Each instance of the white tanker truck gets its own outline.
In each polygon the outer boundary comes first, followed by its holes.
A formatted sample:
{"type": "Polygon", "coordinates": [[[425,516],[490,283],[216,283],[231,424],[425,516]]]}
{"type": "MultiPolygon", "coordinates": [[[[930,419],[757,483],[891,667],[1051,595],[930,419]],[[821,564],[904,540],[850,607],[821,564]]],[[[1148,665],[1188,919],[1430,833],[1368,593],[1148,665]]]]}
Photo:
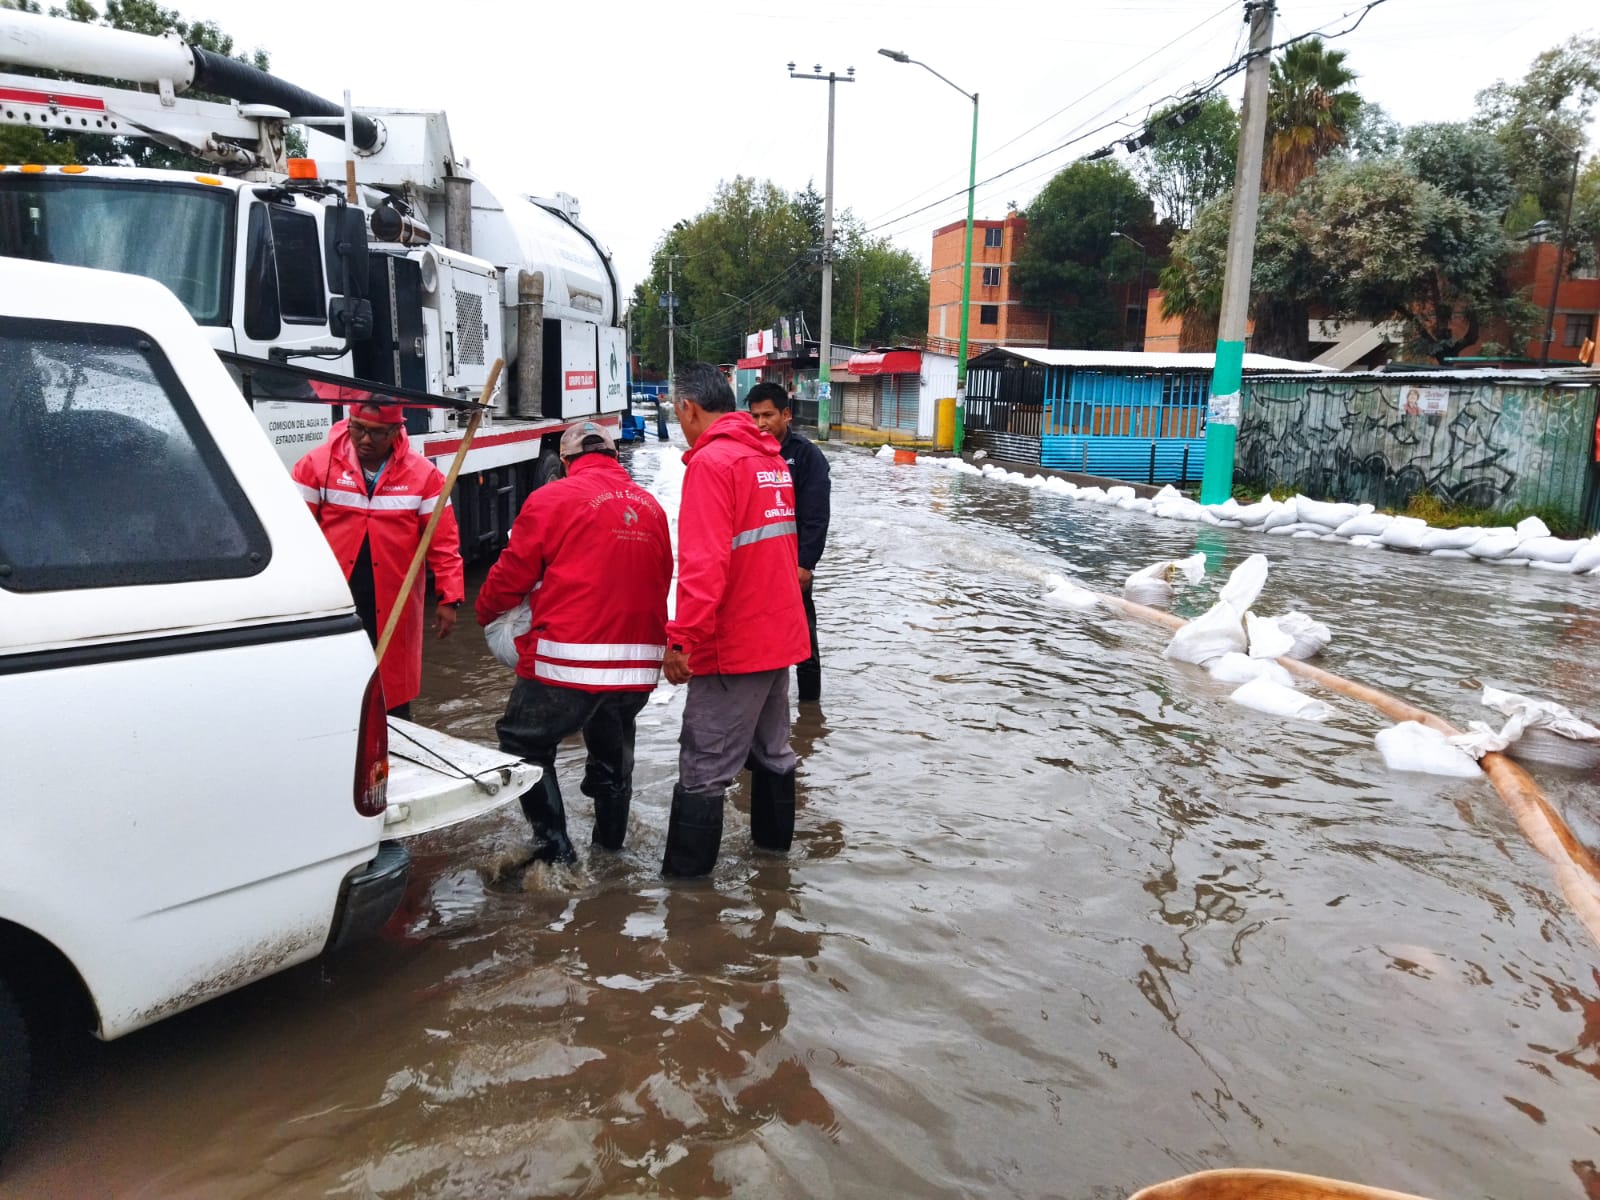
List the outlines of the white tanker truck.
{"type": "MultiPolygon", "coordinates": [[[[0,73],[0,123],[71,135],[98,134],[150,139],[215,166],[215,173],[108,166],[0,164],[0,254],[142,275],[167,285],[223,354],[447,398],[476,399],[496,356],[505,359],[508,383],[466,457],[455,496],[464,554],[472,558],[499,548],[526,494],[556,474],[559,434],[574,421],[591,417],[616,427],[628,400],[626,339],[610,252],[580,223],[578,201],[561,193],[549,199],[492,190],[455,154],[444,113],[338,105],[232,59],[178,41],[0,8],[0,72],[8,66],[131,82],[145,90],[0,73]],[[286,155],[288,126],[309,127],[307,159],[286,155]],[[233,98],[225,103],[184,99],[193,90],[233,98]]],[[[255,413],[286,465],[322,439],[336,411],[325,405],[256,398],[255,413]]],[[[458,413],[443,407],[411,409],[407,427],[418,451],[446,465],[459,446],[458,413]]]]}

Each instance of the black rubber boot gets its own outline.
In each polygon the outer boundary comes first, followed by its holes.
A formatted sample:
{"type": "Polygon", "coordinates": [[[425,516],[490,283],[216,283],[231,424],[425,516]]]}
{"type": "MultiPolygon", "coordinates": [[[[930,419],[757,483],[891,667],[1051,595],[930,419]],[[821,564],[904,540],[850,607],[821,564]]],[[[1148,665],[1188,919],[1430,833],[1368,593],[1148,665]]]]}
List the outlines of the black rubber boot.
{"type": "Polygon", "coordinates": [[[795,819],[795,772],[779,774],[756,767],[752,772],[750,812],[752,835],[756,847],[781,853],[789,850],[792,843],[795,819]]]}
{"type": "Polygon", "coordinates": [[[570,864],[576,862],[577,857],[568,837],[564,806],[553,768],[546,768],[539,782],[520,798],[520,803],[533,831],[535,847],[529,861],[570,864]]]}
{"type": "Polygon", "coordinates": [[[601,794],[590,793],[594,801],[594,826],[591,843],[609,851],[622,850],[626,834],[631,800],[631,788],[621,788],[601,794]]]}
{"type": "Polygon", "coordinates": [[[697,877],[709,874],[717,861],[722,831],[724,798],[721,793],[707,794],[688,793],[678,784],[673,795],[662,874],[671,877],[697,877]]]}

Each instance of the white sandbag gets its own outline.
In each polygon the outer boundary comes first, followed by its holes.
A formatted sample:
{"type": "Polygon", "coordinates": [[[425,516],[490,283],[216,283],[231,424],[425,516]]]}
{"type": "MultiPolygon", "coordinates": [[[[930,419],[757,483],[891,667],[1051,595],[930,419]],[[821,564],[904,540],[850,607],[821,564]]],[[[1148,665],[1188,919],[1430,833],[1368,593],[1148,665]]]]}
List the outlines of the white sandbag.
{"type": "Polygon", "coordinates": [[[1381,543],[1377,536],[1369,535],[1361,535],[1360,534],[1349,537],[1349,544],[1359,548],[1381,548],[1381,543]]]}
{"type": "Polygon", "coordinates": [[[1242,506],[1237,506],[1229,516],[1248,527],[1264,524],[1268,518],[1278,511],[1283,506],[1269,496],[1253,504],[1242,506]]]}
{"type": "Polygon", "coordinates": [[[1332,715],[1332,710],[1326,703],[1266,678],[1258,678],[1240,686],[1230,696],[1231,700],[1245,707],[1274,716],[1295,718],[1314,721],[1324,721],[1332,715]]]}
{"type": "Polygon", "coordinates": [[[1118,509],[1126,511],[1149,512],[1152,507],[1151,501],[1141,497],[1133,497],[1119,500],[1116,505],[1118,509]]]}
{"type": "Polygon", "coordinates": [[[1475,558],[1490,560],[1503,558],[1513,555],[1521,541],[1514,530],[1489,530],[1468,548],[1468,552],[1475,558]]]}
{"type": "Polygon", "coordinates": [[[1335,531],[1342,536],[1353,538],[1363,536],[1375,537],[1383,533],[1396,518],[1390,515],[1373,512],[1354,517],[1340,525],[1335,531]]]}
{"type": "Polygon", "coordinates": [[[987,457],[987,451],[981,449],[973,453],[973,461],[976,462],[987,457]]]}
{"type": "Polygon", "coordinates": [[[1243,528],[1243,522],[1236,519],[1219,517],[1207,510],[1201,513],[1200,518],[1202,522],[1216,528],[1234,529],[1243,528]]]}
{"type": "Polygon", "coordinates": [[[1220,601],[1202,615],[1193,619],[1175,633],[1163,652],[1166,658],[1202,665],[1229,652],[1242,653],[1248,648],[1240,613],[1225,601],[1220,601]]]}
{"type": "Polygon", "coordinates": [[[1271,659],[1252,658],[1247,655],[1236,652],[1228,652],[1206,663],[1206,671],[1220,683],[1241,684],[1257,678],[1266,678],[1285,687],[1294,688],[1293,678],[1286,669],[1271,659]]]}
{"type": "Polygon", "coordinates": [[[1272,535],[1287,536],[1292,536],[1297,533],[1305,531],[1317,532],[1317,527],[1313,527],[1300,522],[1287,523],[1268,527],[1263,526],[1265,532],[1272,535]]]}
{"type": "Polygon", "coordinates": [[[1045,602],[1054,606],[1081,611],[1091,609],[1099,603],[1098,596],[1071,580],[1057,574],[1047,574],[1045,578],[1046,592],[1044,598],[1045,602]]]}
{"type": "Polygon", "coordinates": [[[1374,740],[1389,770],[1416,772],[1448,777],[1469,778],[1482,776],[1482,770],[1472,756],[1450,742],[1445,734],[1421,723],[1409,721],[1378,731],[1374,740]]]}
{"type": "Polygon", "coordinates": [[[1199,505],[1191,500],[1181,498],[1176,500],[1163,501],[1155,504],[1152,509],[1153,514],[1164,519],[1197,521],[1201,510],[1199,505]]]}
{"type": "Polygon", "coordinates": [[[1245,613],[1244,622],[1248,643],[1248,657],[1274,659],[1287,654],[1294,646],[1294,637],[1281,630],[1275,619],[1268,617],[1258,617],[1252,610],[1245,613]]]}
{"type": "Polygon", "coordinates": [[[1105,499],[1106,495],[1104,489],[1092,485],[1079,488],[1074,495],[1076,499],[1092,502],[1105,499]]]}
{"type": "Polygon", "coordinates": [[[1316,527],[1311,527],[1294,532],[1290,536],[1294,539],[1321,539],[1325,534],[1316,527]]]}
{"type": "Polygon", "coordinates": [[[1292,500],[1281,504],[1262,522],[1262,529],[1267,532],[1273,532],[1280,527],[1300,524],[1297,501],[1292,500]]]}
{"type": "Polygon", "coordinates": [[[1151,498],[1154,503],[1162,503],[1173,500],[1182,500],[1187,498],[1171,484],[1166,484],[1151,498]]]}
{"type": "Polygon", "coordinates": [[[1577,717],[1565,706],[1486,686],[1482,696],[1482,704],[1505,715],[1508,719],[1500,732],[1508,754],[1517,759],[1542,765],[1591,770],[1600,765],[1600,728],[1577,717]]]}
{"type": "Polygon", "coordinates": [[[1440,548],[1428,552],[1430,556],[1434,557],[1452,559],[1469,559],[1473,557],[1467,549],[1440,548]]]}
{"type": "Polygon", "coordinates": [[[1206,560],[1205,553],[1199,553],[1182,560],[1168,560],[1152,564],[1130,575],[1123,585],[1123,596],[1133,602],[1155,607],[1163,606],[1171,600],[1173,593],[1172,580],[1180,575],[1191,583],[1197,583],[1203,578],[1206,560]]]}
{"type": "Polygon", "coordinates": [[[1479,527],[1463,527],[1451,529],[1430,528],[1422,537],[1419,549],[1430,553],[1437,550],[1466,550],[1484,535],[1485,531],[1479,527]]]}
{"type": "Polygon", "coordinates": [[[520,656],[514,640],[528,633],[531,628],[531,603],[528,597],[520,605],[502,614],[484,627],[484,636],[493,656],[504,666],[516,668],[520,656]]]}
{"type": "Polygon", "coordinates": [[[1519,522],[1515,528],[1520,539],[1526,540],[1551,537],[1551,532],[1545,522],[1536,516],[1531,516],[1519,522]]]}
{"type": "Polygon", "coordinates": [[[1538,559],[1530,559],[1527,564],[1529,568],[1553,573],[1570,574],[1574,573],[1572,562],[1556,562],[1542,561],[1538,559]]]}
{"type": "Polygon", "coordinates": [[[1525,567],[1529,565],[1531,560],[1520,555],[1513,555],[1502,558],[1489,558],[1481,560],[1497,566],[1514,567],[1525,567]]]}
{"type": "Polygon", "coordinates": [[[1331,531],[1355,517],[1373,511],[1373,506],[1367,506],[1315,501],[1300,495],[1296,500],[1297,514],[1300,521],[1320,525],[1331,531]]]}
{"type": "Polygon", "coordinates": [[[1332,640],[1332,633],[1328,626],[1297,610],[1292,610],[1275,619],[1278,628],[1292,638],[1293,646],[1285,653],[1289,657],[1303,662],[1321,653],[1332,640]]]}
{"type": "Polygon", "coordinates": [[[1219,591],[1218,601],[1232,606],[1242,621],[1242,614],[1253,606],[1265,585],[1269,569],[1268,559],[1262,554],[1252,554],[1235,567],[1219,591]]]}
{"type": "Polygon", "coordinates": [[[1572,561],[1573,572],[1589,572],[1600,566],[1600,538],[1593,538],[1580,543],[1572,561]]]}
{"type": "Polygon", "coordinates": [[[1379,535],[1380,542],[1388,548],[1403,550],[1419,550],[1428,530],[1426,522],[1418,518],[1408,517],[1395,517],[1379,535]]]}
{"type": "Polygon", "coordinates": [[[1320,535],[1320,540],[1332,542],[1337,542],[1342,544],[1347,543],[1351,540],[1335,532],[1328,532],[1320,535]]]}
{"type": "Polygon", "coordinates": [[[1133,487],[1125,485],[1116,485],[1106,489],[1107,498],[1114,502],[1134,498],[1137,494],[1133,487]]]}
{"type": "Polygon", "coordinates": [[[1562,539],[1551,536],[1541,536],[1525,539],[1519,545],[1516,552],[1517,556],[1526,557],[1537,563],[1552,564],[1569,563],[1574,559],[1581,544],[1575,540],[1562,539]]]}

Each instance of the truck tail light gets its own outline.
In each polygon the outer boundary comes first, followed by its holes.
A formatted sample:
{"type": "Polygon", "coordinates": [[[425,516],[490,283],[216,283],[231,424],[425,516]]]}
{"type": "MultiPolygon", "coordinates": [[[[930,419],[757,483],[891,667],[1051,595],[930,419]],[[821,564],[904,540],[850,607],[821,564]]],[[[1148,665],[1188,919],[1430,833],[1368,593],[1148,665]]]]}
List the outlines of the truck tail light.
{"type": "Polygon", "coordinates": [[[387,715],[384,694],[379,674],[375,669],[365,690],[361,705],[353,796],[355,809],[363,816],[381,816],[387,808],[387,784],[389,773],[387,715]]]}

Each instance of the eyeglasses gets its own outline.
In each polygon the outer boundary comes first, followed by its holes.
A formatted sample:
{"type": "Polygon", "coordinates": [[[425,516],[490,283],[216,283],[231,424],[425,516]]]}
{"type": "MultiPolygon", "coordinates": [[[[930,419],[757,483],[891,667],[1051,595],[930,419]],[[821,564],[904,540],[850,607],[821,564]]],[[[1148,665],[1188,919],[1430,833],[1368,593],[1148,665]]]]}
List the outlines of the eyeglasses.
{"type": "Polygon", "coordinates": [[[394,436],[397,426],[389,425],[367,425],[350,422],[347,427],[352,440],[360,440],[385,441],[389,440],[394,436]]]}

